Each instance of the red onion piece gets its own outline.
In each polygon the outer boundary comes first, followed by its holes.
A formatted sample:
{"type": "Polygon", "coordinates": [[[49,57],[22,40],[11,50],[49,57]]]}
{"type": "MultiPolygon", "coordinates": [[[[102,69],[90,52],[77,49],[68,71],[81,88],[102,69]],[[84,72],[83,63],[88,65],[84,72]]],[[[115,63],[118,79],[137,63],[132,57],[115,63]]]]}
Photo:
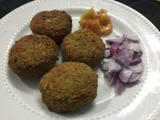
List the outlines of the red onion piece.
{"type": "Polygon", "coordinates": [[[131,60],[133,61],[129,64],[131,65],[132,65],[132,66],[140,63],[141,61],[142,63],[142,60],[137,58],[138,59],[131,60]]]}
{"type": "Polygon", "coordinates": [[[122,43],[123,42],[123,38],[119,37],[121,38],[112,39],[108,39],[107,38],[106,43],[110,44],[115,43],[122,43]]]}
{"type": "Polygon", "coordinates": [[[125,40],[137,43],[139,43],[139,38],[138,37],[134,35],[128,34],[125,33],[123,36],[123,37],[125,40]]]}
{"type": "Polygon", "coordinates": [[[110,82],[112,79],[112,74],[111,76],[110,72],[106,71],[104,74],[105,78],[107,78],[110,82]]]}
{"type": "Polygon", "coordinates": [[[140,47],[139,44],[135,43],[129,43],[128,46],[127,50],[128,49],[133,50],[135,52],[139,52],[140,51],[140,47]]]}
{"type": "Polygon", "coordinates": [[[123,50],[116,54],[114,54],[114,59],[123,66],[127,66],[131,63],[133,56],[133,51],[124,49],[125,50],[123,50]]]}
{"type": "Polygon", "coordinates": [[[117,80],[118,80],[118,75],[116,74],[114,74],[111,80],[110,85],[111,86],[115,85],[117,80]]]}
{"type": "Polygon", "coordinates": [[[135,65],[141,62],[142,60],[141,61],[142,52],[140,51],[138,52],[134,52],[133,58],[131,63],[129,64],[131,65],[135,65]]]}
{"type": "Polygon", "coordinates": [[[141,73],[143,70],[143,66],[142,62],[136,65],[129,66],[127,67],[135,73],[141,73]]]}
{"type": "Polygon", "coordinates": [[[106,44],[105,46],[105,50],[109,50],[109,49],[111,46],[112,45],[106,44]]]}
{"type": "Polygon", "coordinates": [[[114,60],[113,59],[109,59],[109,62],[104,63],[104,65],[106,69],[107,70],[111,73],[120,71],[122,69],[121,65],[114,60]]]}
{"type": "Polygon", "coordinates": [[[105,63],[110,61],[110,59],[106,58],[104,58],[102,62],[105,63]]]}
{"type": "Polygon", "coordinates": [[[105,58],[108,58],[110,55],[110,50],[108,49],[109,50],[105,50],[105,58]]]}
{"type": "Polygon", "coordinates": [[[108,70],[108,65],[104,63],[106,62],[102,62],[100,66],[101,70],[105,70],[104,71],[108,70]]]}
{"type": "Polygon", "coordinates": [[[138,51],[140,52],[134,52],[133,59],[140,58],[141,58],[142,54],[142,51],[138,51]]]}
{"type": "Polygon", "coordinates": [[[127,49],[128,47],[128,43],[129,45],[128,41],[124,41],[123,44],[122,44],[119,46],[119,50],[127,49]]]}
{"type": "Polygon", "coordinates": [[[121,94],[123,90],[123,82],[122,81],[118,79],[116,83],[116,92],[119,94],[121,94]]]}
{"type": "Polygon", "coordinates": [[[113,43],[110,48],[110,49],[111,54],[114,54],[118,49],[120,45],[119,43],[113,43]]]}
{"type": "Polygon", "coordinates": [[[121,50],[125,49],[132,50],[136,52],[139,52],[140,51],[140,47],[139,44],[128,41],[124,41],[123,44],[118,48],[121,50]]]}
{"type": "Polygon", "coordinates": [[[119,64],[120,63],[115,62],[115,60],[111,59],[103,59],[103,61],[101,62],[103,62],[101,66],[101,69],[107,71],[111,72],[111,73],[120,71],[122,68],[119,64]]]}
{"type": "Polygon", "coordinates": [[[129,82],[134,82],[138,81],[141,76],[141,75],[137,73],[133,73],[128,81],[129,82]]]}
{"type": "Polygon", "coordinates": [[[110,86],[112,86],[116,84],[116,90],[118,94],[121,94],[124,84],[128,82],[135,82],[139,80],[141,76],[141,74],[143,70],[143,66],[141,58],[142,54],[142,51],[140,50],[139,41],[138,37],[132,35],[126,34],[121,35],[123,36],[114,36],[117,38],[113,39],[110,39],[106,40],[105,58],[102,62],[101,67],[102,70],[105,70],[104,76],[110,81],[110,86]]]}
{"type": "Polygon", "coordinates": [[[124,68],[120,71],[119,76],[120,80],[126,83],[127,83],[133,72],[132,70],[125,68],[124,68]]]}

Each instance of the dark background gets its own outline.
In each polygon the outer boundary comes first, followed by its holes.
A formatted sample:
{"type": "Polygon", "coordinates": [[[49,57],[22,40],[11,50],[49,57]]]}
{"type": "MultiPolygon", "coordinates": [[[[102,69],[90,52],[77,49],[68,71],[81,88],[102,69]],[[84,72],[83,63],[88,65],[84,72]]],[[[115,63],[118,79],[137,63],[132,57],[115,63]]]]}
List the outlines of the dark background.
{"type": "MultiPolygon", "coordinates": [[[[150,20],[159,30],[160,32],[160,2],[159,2],[155,0],[118,0],[116,1],[122,2],[122,3],[127,5],[138,11],[150,20]]],[[[8,13],[14,9],[28,2],[33,1],[31,0],[0,0],[0,18],[1,18],[8,13]]]]}

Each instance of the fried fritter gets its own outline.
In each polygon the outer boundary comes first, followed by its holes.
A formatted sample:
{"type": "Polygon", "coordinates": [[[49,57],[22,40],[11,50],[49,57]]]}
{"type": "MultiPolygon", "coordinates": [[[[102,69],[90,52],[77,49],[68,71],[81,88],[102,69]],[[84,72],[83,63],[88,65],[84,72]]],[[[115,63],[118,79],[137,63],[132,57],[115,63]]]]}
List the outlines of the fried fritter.
{"type": "Polygon", "coordinates": [[[42,92],[42,101],[45,103],[49,110],[57,112],[65,112],[72,111],[86,105],[90,103],[94,100],[97,95],[97,90],[98,82],[96,73],[92,70],[92,68],[87,65],[83,63],[73,62],[65,62],[57,66],[52,69],[46,74],[44,75],[39,84],[40,91],[42,92]]]}
{"type": "Polygon", "coordinates": [[[101,38],[91,31],[92,30],[86,29],[81,29],[74,32],[75,33],[70,34],[64,38],[64,40],[62,44],[62,51],[64,59],[64,61],[82,62],[87,64],[88,65],[92,67],[96,67],[100,62],[103,59],[105,50],[105,46],[101,38]]]}
{"type": "Polygon", "coordinates": [[[9,54],[9,59],[8,64],[11,70],[15,72],[17,74],[22,77],[27,77],[32,78],[36,77],[41,76],[54,67],[54,65],[58,59],[58,48],[54,41],[49,38],[49,37],[42,35],[35,35],[31,34],[33,35],[28,35],[21,38],[17,41],[15,43],[12,47],[9,54]]]}
{"type": "Polygon", "coordinates": [[[33,33],[38,34],[40,34],[45,35],[53,39],[57,44],[61,44],[63,40],[63,38],[67,35],[71,33],[72,25],[72,21],[71,16],[64,11],[54,10],[50,11],[43,11],[36,14],[32,19],[30,25],[30,27],[33,33]]]}

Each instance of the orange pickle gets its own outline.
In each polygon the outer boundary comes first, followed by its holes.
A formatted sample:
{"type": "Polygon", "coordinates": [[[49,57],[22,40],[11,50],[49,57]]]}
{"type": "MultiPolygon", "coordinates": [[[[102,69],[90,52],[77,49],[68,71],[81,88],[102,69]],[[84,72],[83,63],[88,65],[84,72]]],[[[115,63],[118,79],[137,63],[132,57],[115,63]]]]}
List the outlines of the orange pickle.
{"type": "Polygon", "coordinates": [[[107,14],[107,10],[102,9],[98,12],[95,12],[93,8],[93,6],[91,9],[87,10],[83,13],[79,22],[79,24],[82,28],[86,28],[91,30],[95,33],[100,36],[101,35],[108,35],[112,33],[113,29],[113,27],[110,19],[108,15],[107,14]]]}

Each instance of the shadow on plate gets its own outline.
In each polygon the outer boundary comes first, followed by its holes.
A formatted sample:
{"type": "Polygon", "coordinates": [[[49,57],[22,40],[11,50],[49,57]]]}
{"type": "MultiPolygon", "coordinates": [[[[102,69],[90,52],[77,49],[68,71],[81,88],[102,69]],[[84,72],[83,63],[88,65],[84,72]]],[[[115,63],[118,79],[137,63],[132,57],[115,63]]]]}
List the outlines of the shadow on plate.
{"type": "Polygon", "coordinates": [[[24,78],[20,77],[21,81],[27,86],[32,89],[38,90],[36,89],[38,89],[38,85],[40,81],[41,78],[40,77],[38,78],[24,78]]]}
{"type": "Polygon", "coordinates": [[[38,90],[38,85],[41,78],[33,78],[35,79],[29,78],[22,78],[17,75],[9,69],[8,70],[8,76],[11,83],[14,87],[24,92],[29,93],[27,92],[32,92],[32,90],[38,90]]]}
{"type": "Polygon", "coordinates": [[[99,64],[98,66],[97,66],[92,70],[97,73],[100,69],[99,65],[100,66],[99,64]]]}
{"type": "Polygon", "coordinates": [[[138,82],[129,83],[125,84],[125,88],[130,88],[135,86],[141,83],[141,81],[136,81],[138,82]]]}

